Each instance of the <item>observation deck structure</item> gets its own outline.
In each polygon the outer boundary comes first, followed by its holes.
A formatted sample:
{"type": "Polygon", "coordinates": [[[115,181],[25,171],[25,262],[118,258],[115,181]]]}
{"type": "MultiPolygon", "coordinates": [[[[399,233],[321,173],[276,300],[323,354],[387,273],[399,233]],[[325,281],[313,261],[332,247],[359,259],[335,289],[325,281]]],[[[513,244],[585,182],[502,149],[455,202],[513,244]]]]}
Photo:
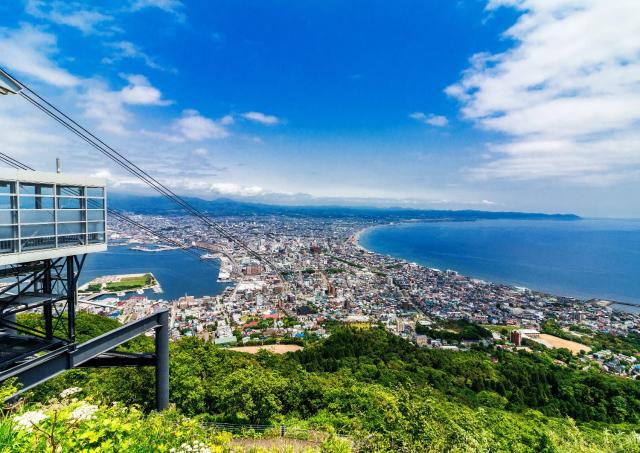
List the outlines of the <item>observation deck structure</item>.
{"type": "Polygon", "coordinates": [[[107,214],[105,181],[94,178],[24,170],[0,169],[0,383],[15,376],[21,385],[16,395],[48,380],[66,370],[78,367],[156,366],[156,406],[163,410],[168,404],[168,312],[164,310],[126,325],[83,343],[76,342],[76,312],[78,304],[77,285],[87,254],[107,251],[107,214]],[[155,352],[144,354],[123,353],[115,350],[121,344],[152,329],[155,330],[155,352]],[[37,325],[21,322],[18,315],[25,312],[37,314],[37,325]]]}

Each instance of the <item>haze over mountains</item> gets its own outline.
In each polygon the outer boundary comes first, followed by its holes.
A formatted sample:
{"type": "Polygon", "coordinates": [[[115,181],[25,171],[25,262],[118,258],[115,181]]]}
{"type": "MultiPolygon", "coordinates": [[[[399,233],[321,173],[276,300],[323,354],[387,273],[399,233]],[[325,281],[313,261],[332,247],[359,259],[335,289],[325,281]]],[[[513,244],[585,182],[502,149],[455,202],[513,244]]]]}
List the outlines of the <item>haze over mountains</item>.
{"type": "MultiPolygon", "coordinates": [[[[429,210],[398,208],[352,207],[338,206],[289,206],[242,202],[224,198],[206,200],[188,196],[185,200],[198,209],[215,216],[254,215],[258,216],[269,215],[307,216],[321,218],[325,217],[330,218],[353,217],[386,220],[446,220],[515,219],[580,220],[579,215],[563,213],[554,214],[515,212],[506,211],[500,212],[473,210],[429,210]]],[[[172,202],[163,197],[132,195],[113,193],[109,197],[109,206],[115,209],[142,214],[180,214],[184,212],[172,202]]]]}

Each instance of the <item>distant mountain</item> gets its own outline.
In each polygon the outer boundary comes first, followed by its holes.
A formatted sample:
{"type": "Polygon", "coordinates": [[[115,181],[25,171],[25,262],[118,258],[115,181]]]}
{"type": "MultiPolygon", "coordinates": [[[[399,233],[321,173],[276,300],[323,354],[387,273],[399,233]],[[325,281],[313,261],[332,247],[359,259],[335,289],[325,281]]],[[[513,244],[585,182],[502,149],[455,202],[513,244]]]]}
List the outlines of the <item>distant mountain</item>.
{"type": "MultiPolygon", "coordinates": [[[[447,219],[458,220],[499,219],[534,219],[579,220],[579,216],[572,214],[553,214],[510,212],[497,212],[473,210],[429,210],[397,208],[348,207],[342,206],[285,206],[243,202],[227,199],[205,200],[193,197],[182,197],[190,204],[199,210],[207,212],[210,216],[266,216],[279,215],[324,218],[356,218],[394,220],[442,220],[447,219]]],[[[108,202],[110,207],[118,210],[143,214],[153,214],[176,215],[185,212],[173,202],[163,197],[116,194],[110,194],[108,202]]]]}

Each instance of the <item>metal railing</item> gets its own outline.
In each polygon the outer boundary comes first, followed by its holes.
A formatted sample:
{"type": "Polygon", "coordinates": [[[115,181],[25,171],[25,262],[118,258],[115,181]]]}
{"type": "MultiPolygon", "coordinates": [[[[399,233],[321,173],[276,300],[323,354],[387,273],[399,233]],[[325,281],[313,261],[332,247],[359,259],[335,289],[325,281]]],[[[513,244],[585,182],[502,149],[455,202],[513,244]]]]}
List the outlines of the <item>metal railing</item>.
{"type": "MultiPolygon", "coordinates": [[[[249,436],[253,434],[266,437],[280,437],[307,441],[320,444],[330,438],[332,434],[328,432],[318,430],[302,428],[283,424],[275,425],[253,424],[241,424],[218,422],[202,422],[203,427],[222,432],[228,432],[240,436],[249,436]]],[[[351,439],[346,434],[336,433],[333,436],[345,439],[351,439]]]]}

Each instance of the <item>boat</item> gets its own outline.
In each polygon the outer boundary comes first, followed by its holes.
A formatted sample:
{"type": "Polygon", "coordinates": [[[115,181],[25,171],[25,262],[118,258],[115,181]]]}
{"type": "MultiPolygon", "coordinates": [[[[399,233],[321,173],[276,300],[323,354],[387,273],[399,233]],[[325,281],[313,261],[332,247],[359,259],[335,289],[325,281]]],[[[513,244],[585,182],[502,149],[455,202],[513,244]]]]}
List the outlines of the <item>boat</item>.
{"type": "Polygon", "coordinates": [[[200,259],[205,260],[213,259],[217,259],[218,257],[214,254],[204,254],[200,256],[200,259]]]}

